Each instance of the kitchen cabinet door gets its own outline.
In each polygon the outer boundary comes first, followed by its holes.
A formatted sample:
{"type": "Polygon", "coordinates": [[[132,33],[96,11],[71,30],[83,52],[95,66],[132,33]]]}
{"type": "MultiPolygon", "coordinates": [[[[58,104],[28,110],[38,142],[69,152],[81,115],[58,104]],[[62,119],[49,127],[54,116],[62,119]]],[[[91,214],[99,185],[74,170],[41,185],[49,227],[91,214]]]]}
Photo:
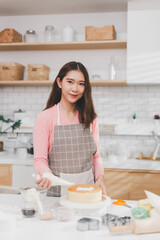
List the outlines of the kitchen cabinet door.
{"type": "Polygon", "coordinates": [[[129,173],[126,171],[107,169],[105,169],[105,176],[104,174],[106,188],[107,194],[107,195],[113,199],[124,199],[128,200],[129,184],[129,173]]]}
{"type": "Polygon", "coordinates": [[[128,3],[128,22],[127,37],[128,35],[127,44],[127,84],[133,84],[160,83],[160,53],[159,55],[160,49],[160,36],[159,32],[160,26],[160,3],[158,3],[154,1],[132,2],[128,3]]]}
{"type": "Polygon", "coordinates": [[[35,185],[35,181],[33,177],[32,176],[33,172],[34,174],[34,170],[33,166],[27,165],[13,165],[13,171],[12,182],[12,186],[16,187],[29,186],[33,186],[35,185]]]}
{"type": "Polygon", "coordinates": [[[129,199],[132,200],[138,200],[147,198],[145,193],[144,190],[147,190],[159,195],[160,195],[160,173],[152,173],[134,172],[130,172],[129,175],[129,180],[130,184],[129,191],[129,199]]]}
{"type": "Polygon", "coordinates": [[[11,186],[12,184],[12,165],[8,164],[0,164],[0,185],[11,186]]]}

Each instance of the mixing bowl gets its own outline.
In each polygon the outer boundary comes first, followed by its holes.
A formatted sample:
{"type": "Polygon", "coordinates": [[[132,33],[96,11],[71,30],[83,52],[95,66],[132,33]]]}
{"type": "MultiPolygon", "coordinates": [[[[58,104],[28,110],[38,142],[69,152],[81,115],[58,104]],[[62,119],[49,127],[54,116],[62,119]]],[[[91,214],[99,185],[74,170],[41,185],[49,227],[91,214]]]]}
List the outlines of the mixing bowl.
{"type": "Polygon", "coordinates": [[[35,203],[40,200],[41,201],[43,201],[45,198],[47,193],[47,189],[40,188],[36,187],[21,187],[20,190],[23,201],[27,202],[31,202],[35,203]]]}

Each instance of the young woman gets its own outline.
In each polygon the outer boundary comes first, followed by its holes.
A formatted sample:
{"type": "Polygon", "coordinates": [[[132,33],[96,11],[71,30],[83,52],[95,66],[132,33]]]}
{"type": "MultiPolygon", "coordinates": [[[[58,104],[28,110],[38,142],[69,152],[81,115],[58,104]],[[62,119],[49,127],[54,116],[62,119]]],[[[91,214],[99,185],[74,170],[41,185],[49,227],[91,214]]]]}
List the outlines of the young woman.
{"type": "MultiPolygon", "coordinates": [[[[84,65],[78,62],[69,62],[61,68],[54,82],[45,110],[38,115],[35,125],[33,137],[34,143],[34,167],[36,172],[40,174],[40,177],[45,172],[51,172],[55,175],[76,184],[93,184],[95,183],[102,188],[103,194],[106,194],[106,191],[104,181],[104,171],[103,164],[99,149],[99,130],[96,113],[95,113],[91,95],[91,88],[88,73],[84,65]]],[[[35,182],[41,187],[48,189],[48,195],[53,196],[61,196],[61,187],[59,186],[51,187],[51,182],[49,179],[41,177],[40,180],[35,182]]]]}

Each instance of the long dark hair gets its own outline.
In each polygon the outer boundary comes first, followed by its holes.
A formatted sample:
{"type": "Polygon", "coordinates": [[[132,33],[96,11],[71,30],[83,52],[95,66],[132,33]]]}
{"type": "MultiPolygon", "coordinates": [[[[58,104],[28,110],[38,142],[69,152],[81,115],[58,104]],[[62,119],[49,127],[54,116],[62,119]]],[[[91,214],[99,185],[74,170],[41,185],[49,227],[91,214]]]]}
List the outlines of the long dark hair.
{"type": "Polygon", "coordinates": [[[47,102],[46,106],[44,110],[49,108],[60,102],[61,98],[61,88],[59,88],[57,82],[57,78],[60,78],[60,81],[64,80],[63,79],[69,71],[76,70],[78,70],[82,72],[84,76],[85,80],[85,90],[83,95],[81,99],[80,99],[76,102],[76,106],[79,113],[79,119],[80,123],[84,123],[85,127],[85,128],[89,128],[90,125],[96,117],[97,116],[94,109],[91,93],[91,86],[89,80],[89,76],[87,70],[83,64],[79,62],[72,61],[65,64],[60,70],[53,84],[52,89],[47,102]]]}

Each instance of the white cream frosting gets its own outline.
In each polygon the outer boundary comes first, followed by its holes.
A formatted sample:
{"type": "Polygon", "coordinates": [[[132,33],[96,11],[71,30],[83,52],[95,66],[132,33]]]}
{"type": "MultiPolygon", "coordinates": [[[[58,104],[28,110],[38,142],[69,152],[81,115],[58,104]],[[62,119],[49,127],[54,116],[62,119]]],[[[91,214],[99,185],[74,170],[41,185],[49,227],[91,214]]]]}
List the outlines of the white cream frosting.
{"type": "Polygon", "coordinates": [[[25,196],[25,201],[28,202],[35,202],[36,203],[39,199],[39,192],[35,190],[37,189],[34,188],[30,188],[32,189],[27,189],[25,196]]]}
{"type": "Polygon", "coordinates": [[[90,192],[94,190],[94,188],[92,187],[86,188],[88,187],[84,188],[86,187],[82,188],[84,187],[79,187],[75,190],[80,191],[86,191],[90,192]]]}

